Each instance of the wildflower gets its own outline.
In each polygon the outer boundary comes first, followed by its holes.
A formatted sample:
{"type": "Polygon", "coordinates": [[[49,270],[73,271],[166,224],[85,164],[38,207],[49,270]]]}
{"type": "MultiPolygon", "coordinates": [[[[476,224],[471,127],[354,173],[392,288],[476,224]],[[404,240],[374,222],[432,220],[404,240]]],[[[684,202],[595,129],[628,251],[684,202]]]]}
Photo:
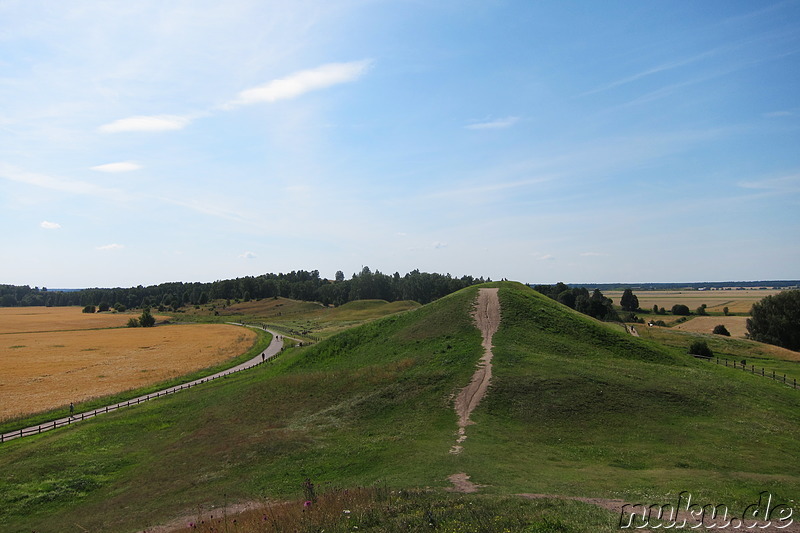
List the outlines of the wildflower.
{"type": "Polygon", "coordinates": [[[348,509],[344,510],[343,509],[343,513],[345,514],[349,514],[352,512],[348,509]]]}
{"type": "Polygon", "coordinates": [[[308,500],[306,500],[303,505],[305,509],[306,508],[310,508],[312,504],[312,501],[308,500]]]}

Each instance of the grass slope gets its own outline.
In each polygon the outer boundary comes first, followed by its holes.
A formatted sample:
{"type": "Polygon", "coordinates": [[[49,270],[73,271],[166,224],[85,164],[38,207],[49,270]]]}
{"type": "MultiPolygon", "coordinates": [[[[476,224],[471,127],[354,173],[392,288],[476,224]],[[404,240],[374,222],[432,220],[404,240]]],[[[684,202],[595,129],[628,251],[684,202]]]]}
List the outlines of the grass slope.
{"type": "Polygon", "coordinates": [[[495,336],[494,380],[485,402],[473,418],[477,422],[465,452],[465,467],[475,482],[490,485],[495,490],[607,497],[654,503],[672,501],[680,491],[690,491],[697,498],[744,507],[754,502],[761,490],[768,490],[784,502],[800,494],[800,465],[793,458],[800,454],[800,415],[796,408],[800,396],[793,390],[760,377],[702,362],[647,340],[618,336],[612,329],[553,305],[537,293],[506,287],[499,292],[503,308],[501,329],[495,336]]]}
{"type": "MultiPolygon", "coordinates": [[[[391,316],[344,332],[311,347],[292,350],[275,363],[163,399],[40,436],[9,442],[0,448],[0,531],[135,531],[199,508],[262,498],[299,498],[303,479],[310,478],[322,490],[380,483],[393,488],[446,487],[449,474],[467,471],[488,496],[520,492],[619,497],[665,503],[682,490],[730,504],[748,502],[763,489],[785,499],[798,493],[800,437],[796,392],[757,377],[694,361],[680,352],[586,318],[517,283],[499,283],[503,322],[495,338],[494,380],[488,395],[474,414],[462,455],[448,454],[455,437],[454,393],[468,382],[481,353],[480,336],[469,315],[479,288],[471,287],[410,312],[391,316]]],[[[572,503],[563,506],[572,517],[559,531],[602,530],[610,523],[607,512],[598,522],[584,517],[588,508],[572,503]]],[[[528,530],[554,530],[541,521],[528,530]]],[[[530,516],[544,516],[536,503],[530,516]]]]}

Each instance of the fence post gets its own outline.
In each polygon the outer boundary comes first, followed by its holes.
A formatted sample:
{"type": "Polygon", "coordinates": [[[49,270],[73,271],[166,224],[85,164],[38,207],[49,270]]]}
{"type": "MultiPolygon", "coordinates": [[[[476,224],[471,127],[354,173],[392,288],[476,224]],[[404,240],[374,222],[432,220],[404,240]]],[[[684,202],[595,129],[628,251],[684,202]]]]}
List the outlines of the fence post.
{"type": "Polygon", "coordinates": [[[764,367],[762,367],[762,373],[761,371],[762,376],[766,375],[764,373],[764,367]]]}

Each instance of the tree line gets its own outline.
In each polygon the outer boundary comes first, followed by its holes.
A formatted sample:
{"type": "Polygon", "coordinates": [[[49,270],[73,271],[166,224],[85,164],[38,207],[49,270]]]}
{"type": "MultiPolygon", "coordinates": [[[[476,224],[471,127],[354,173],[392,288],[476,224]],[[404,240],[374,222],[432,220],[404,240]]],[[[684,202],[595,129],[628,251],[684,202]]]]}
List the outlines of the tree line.
{"type": "Polygon", "coordinates": [[[599,289],[595,289],[591,293],[584,287],[571,287],[561,282],[554,285],[534,285],[532,289],[577,311],[601,320],[610,321],[619,321],[620,319],[616,311],[613,307],[613,303],[611,299],[604,296],[599,289]]]}
{"type": "Polygon", "coordinates": [[[365,267],[348,280],[340,269],[332,280],[321,277],[318,270],[307,271],[301,270],[276,274],[272,273],[204,283],[198,282],[173,282],[156,285],[125,288],[92,288],[70,291],[60,291],[28,286],[0,285],[0,307],[27,306],[96,306],[100,309],[119,309],[159,307],[176,309],[186,305],[202,305],[217,299],[248,301],[252,299],[279,297],[308,301],[317,301],[325,305],[340,305],[354,300],[379,299],[390,301],[412,300],[425,304],[468,286],[491,281],[482,277],[464,276],[457,278],[448,274],[428,273],[415,270],[402,276],[397,272],[391,275],[365,267]]]}

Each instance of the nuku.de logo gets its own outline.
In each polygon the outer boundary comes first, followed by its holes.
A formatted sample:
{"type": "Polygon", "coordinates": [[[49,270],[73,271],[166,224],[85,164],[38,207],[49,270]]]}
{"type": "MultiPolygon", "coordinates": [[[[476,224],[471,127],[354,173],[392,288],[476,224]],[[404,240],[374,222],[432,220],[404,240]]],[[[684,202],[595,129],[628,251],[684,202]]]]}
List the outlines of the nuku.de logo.
{"type": "Polygon", "coordinates": [[[780,530],[793,524],[793,508],[787,504],[773,502],[773,495],[767,491],[760,492],[756,503],[748,505],[739,516],[732,515],[725,504],[702,504],[692,502],[692,494],[683,490],[678,496],[677,504],[625,504],[621,509],[619,529],[696,529],[702,527],[720,529],[749,530],[761,530],[770,526],[780,530]]]}

